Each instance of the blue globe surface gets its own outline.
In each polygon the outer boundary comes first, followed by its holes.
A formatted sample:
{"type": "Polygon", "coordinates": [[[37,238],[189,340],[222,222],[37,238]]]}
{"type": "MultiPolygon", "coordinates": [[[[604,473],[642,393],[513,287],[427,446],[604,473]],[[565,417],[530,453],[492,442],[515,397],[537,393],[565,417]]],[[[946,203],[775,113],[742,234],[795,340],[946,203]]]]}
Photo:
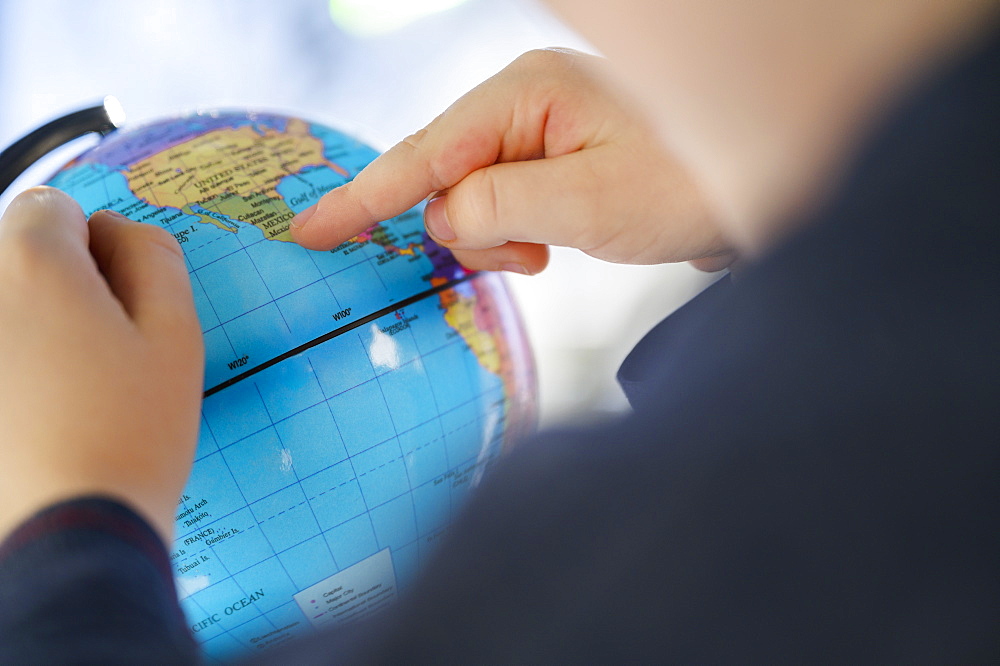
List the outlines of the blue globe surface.
{"type": "Polygon", "coordinates": [[[170,551],[183,609],[209,659],[222,659],[276,645],[318,627],[357,620],[390,604],[409,584],[473,488],[510,443],[535,427],[535,371],[518,315],[499,275],[467,273],[424,233],[419,206],[327,252],[308,251],[291,242],[288,221],[329,190],[347,181],[377,155],[374,150],[331,128],[288,116],[230,112],[187,115],[116,132],[60,170],[48,183],[71,194],[89,214],[105,207],[172,232],[184,250],[206,346],[205,397],[194,470],[176,510],[176,539],[170,551]]]}

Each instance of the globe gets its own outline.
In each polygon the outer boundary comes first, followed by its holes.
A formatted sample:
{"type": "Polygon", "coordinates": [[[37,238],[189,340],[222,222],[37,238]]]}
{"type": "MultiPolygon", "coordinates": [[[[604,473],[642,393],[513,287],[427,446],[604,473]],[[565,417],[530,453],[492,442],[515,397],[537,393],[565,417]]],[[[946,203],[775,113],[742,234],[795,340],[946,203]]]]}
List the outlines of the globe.
{"type": "Polygon", "coordinates": [[[358,621],[389,605],[410,585],[468,496],[510,444],[535,426],[534,366],[516,309],[499,275],[467,272],[425,234],[419,206],[326,252],[308,251],[290,241],[289,220],[329,190],[346,182],[378,154],[372,148],[331,127],[277,114],[218,112],[175,117],[115,132],[58,171],[48,184],[70,193],[88,213],[111,208],[141,223],[162,226],[174,235],[184,252],[206,347],[205,385],[200,434],[192,474],[176,509],[176,539],[170,549],[181,606],[208,659],[220,660],[268,648],[321,627],[358,621]]]}

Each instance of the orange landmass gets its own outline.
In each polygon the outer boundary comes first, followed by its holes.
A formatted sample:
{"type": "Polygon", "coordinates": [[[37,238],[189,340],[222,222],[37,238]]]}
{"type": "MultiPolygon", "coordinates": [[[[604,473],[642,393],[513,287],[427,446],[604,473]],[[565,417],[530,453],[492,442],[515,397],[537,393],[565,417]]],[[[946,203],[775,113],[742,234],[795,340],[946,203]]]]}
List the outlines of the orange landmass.
{"type": "Polygon", "coordinates": [[[312,167],[325,166],[345,177],[349,175],[346,170],[324,158],[322,142],[309,131],[308,123],[292,118],[283,131],[268,129],[263,131],[251,126],[214,130],[132,164],[126,176],[130,187],[137,197],[155,206],[177,208],[205,223],[233,232],[237,231],[236,221],[251,224],[261,229],[266,239],[290,241],[289,222],[295,214],[275,188],[282,179],[312,167]]]}

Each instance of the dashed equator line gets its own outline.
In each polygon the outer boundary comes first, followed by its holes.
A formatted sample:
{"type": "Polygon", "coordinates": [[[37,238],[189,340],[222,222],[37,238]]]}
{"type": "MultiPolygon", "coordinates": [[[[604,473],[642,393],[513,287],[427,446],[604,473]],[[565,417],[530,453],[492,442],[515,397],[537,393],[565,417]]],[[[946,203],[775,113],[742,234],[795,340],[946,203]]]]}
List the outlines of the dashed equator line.
{"type": "MultiPolygon", "coordinates": [[[[420,450],[440,442],[462,430],[467,429],[477,422],[477,419],[466,422],[441,435],[430,440],[418,446],[401,456],[395,457],[385,462],[340,483],[327,489],[314,494],[302,501],[292,505],[287,508],[267,517],[262,519],[256,519],[251,508],[251,514],[254,523],[245,529],[239,531],[242,533],[251,531],[255,528],[264,526],[266,523],[296,509],[300,508],[324,495],[335,491],[351,483],[356,482],[361,478],[371,473],[373,473],[387,466],[401,461],[405,461],[406,456],[415,453],[420,450]]],[[[211,544],[199,550],[185,555],[184,560],[188,561],[210,551],[211,551],[211,544]]],[[[434,478],[449,478],[456,475],[455,470],[450,470],[434,478]]],[[[204,527],[214,527],[218,520],[224,520],[227,516],[217,519],[213,519],[213,523],[209,523],[204,527]]],[[[196,530],[188,534],[193,535],[198,534],[200,530],[196,530]]],[[[242,573],[246,569],[236,572],[236,574],[242,573]]],[[[321,528],[320,533],[328,531],[321,528]]],[[[472,462],[473,466],[477,465],[477,462],[472,462]]],[[[461,467],[467,463],[467,461],[459,466],[461,467]]],[[[409,492],[414,491],[411,487],[409,492]]],[[[195,539],[196,542],[201,539],[195,539]]],[[[275,555],[279,554],[275,551],[275,555]]],[[[235,574],[230,574],[230,577],[235,574]]]]}
{"type": "Polygon", "coordinates": [[[378,319],[397,310],[405,308],[431,296],[441,293],[471,279],[480,273],[472,272],[465,275],[429,289],[378,310],[355,321],[344,325],[295,347],[256,366],[209,388],[204,391],[203,397],[206,398],[247,378],[305,351],[378,319]]]}

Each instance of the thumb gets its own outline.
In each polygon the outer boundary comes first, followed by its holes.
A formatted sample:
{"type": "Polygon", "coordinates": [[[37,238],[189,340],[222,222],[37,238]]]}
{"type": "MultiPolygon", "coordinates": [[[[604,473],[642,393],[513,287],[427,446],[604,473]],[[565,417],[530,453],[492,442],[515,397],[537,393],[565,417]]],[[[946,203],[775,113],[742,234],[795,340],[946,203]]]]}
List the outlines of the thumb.
{"type": "Polygon", "coordinates": [[[614,155],[606,155],[603,146],[543,160],[501,163],[477,170],[428,204],[425,213],[426,227],[435,240],[453,250],[484,250],[514,242],[571,247],[589,250],[602,244],[613,228],[601,222],[610,215],[603,190],[613,184],[607,179],[594,178],[604,164],[613,163],[614,155]]]}
{"type": "Polygon", "coordinates": [[[91,302],[80,294],[99,294],[106,289],[88,250],[89,235],[86,217],[78,204],[67,194],[52,187],[36,187],[23,192],[13,199],[0,220],[0,280],[5,286],[5,299],[24,298],[37,302],[50,298],[62,308],[91,308],[91,302]]]}
{"type": "Polygon", "coordinates": [[[105,210],[95,213],[90,220],[90,249],[113,294],[145,337],[169,341],[175,344],[180,340],[200,339],[200,329],[194,307],[191,286],[183,254],[174,238],[164,229],[151,225],[137,223],[113,211],[105,210]]]}
{"type": "Polygon", "coordinates": [[[32,248],[40,251],[41,256],[52,257],[58,252],[62,261],[71,255],[77,259],[84,258],[88,239],[86,219],[79,205],[68,195],[60,190],[49,187],[35,187],[23,192],[12,200],[0,221],[0,242],[15,243],[27,249],[32,248]]]}

